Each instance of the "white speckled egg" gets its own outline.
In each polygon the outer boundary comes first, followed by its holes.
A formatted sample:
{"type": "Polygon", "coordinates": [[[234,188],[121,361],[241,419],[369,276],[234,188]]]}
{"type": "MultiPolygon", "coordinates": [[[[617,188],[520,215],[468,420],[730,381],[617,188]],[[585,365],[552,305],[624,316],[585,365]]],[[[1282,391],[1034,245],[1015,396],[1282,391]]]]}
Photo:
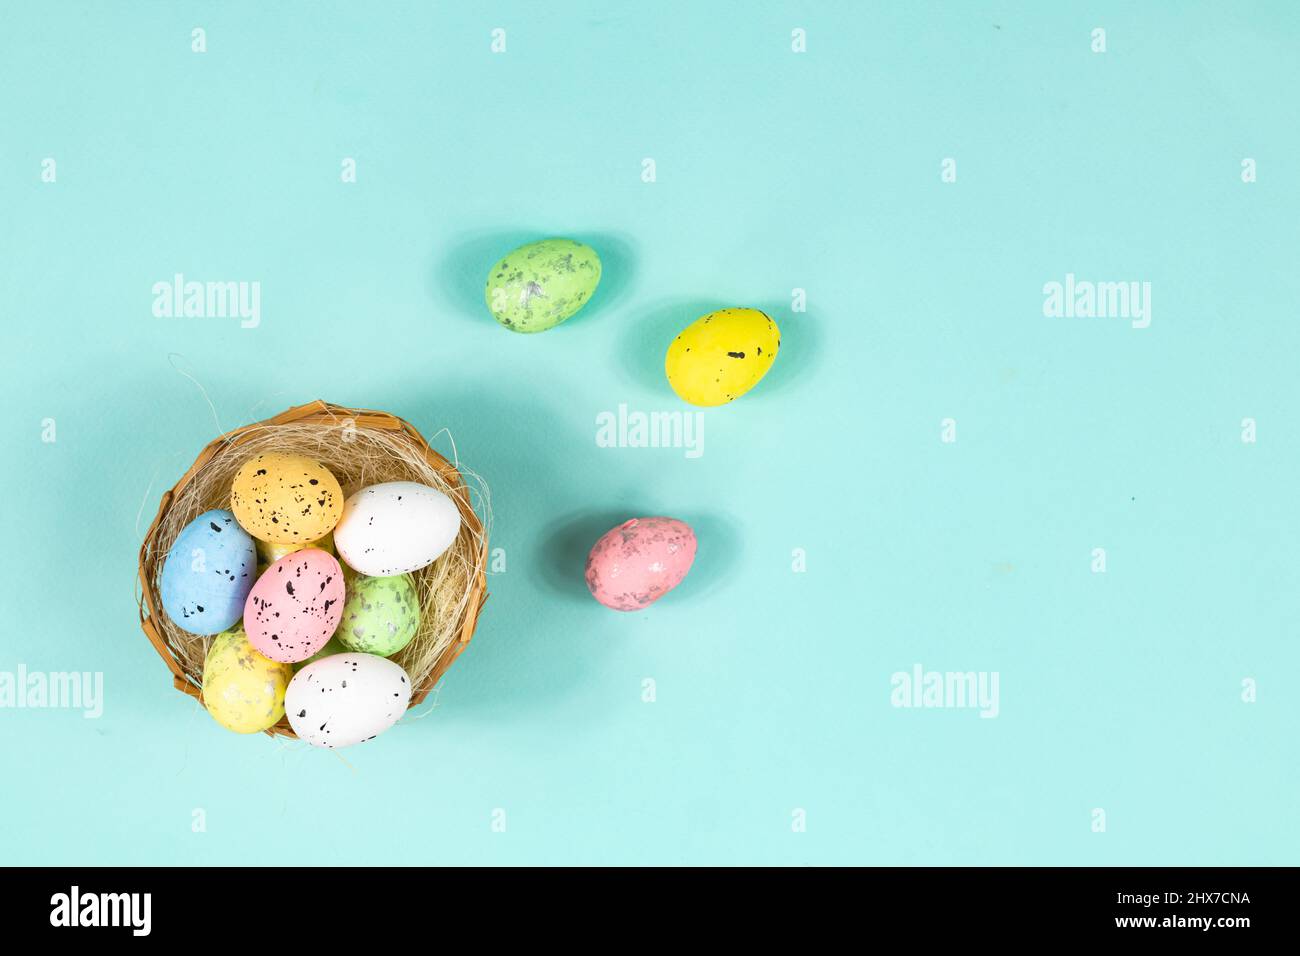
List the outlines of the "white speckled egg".
{"type": "Polygon", "coordinates": [[[361,489],[346,500],[339,523],[334,530],[334,543],[339,556],[354,570],[369,576],[386,577],[416,571],[432,563],[450,547],[460,530],[461,520],[456,504],[443,492],[420,483],[403,481],[377,484],[361,489]]]}
{"type": "Polygon", "coordinates": [[[410,680],[404,669],[393,661],[365,653],[345,653],[323,658],[302,668],[290,682],[283,702],[292,728],[299,738],[315,746],[335,749],[370,740],[396,723],[408,707],[412,689],[410,680]]]}

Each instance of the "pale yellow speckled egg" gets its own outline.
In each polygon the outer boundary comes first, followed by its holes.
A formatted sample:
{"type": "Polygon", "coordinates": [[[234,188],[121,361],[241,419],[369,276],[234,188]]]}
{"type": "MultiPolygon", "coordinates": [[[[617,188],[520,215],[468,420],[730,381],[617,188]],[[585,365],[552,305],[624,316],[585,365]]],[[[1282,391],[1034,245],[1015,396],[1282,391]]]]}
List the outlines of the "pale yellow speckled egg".
{"type": "Polygon", "coordinates": [[[748,308],[727,308],[705,315],[683,330],[670,344],[665,359],[665,371],[671,387],[683,400],[698,406],[718,406],[736,399],[754,387],[772,366],[780,346],[780,332],[774,321],[762,311],[748,308]]]}
{"type": "Polygon", "coordinates": [[[253,649],[240,623],[214,637],[205,659],[203,677],[203,701],[207,710],[218,723],[234,732],[247,734],[263,731],[273,726],[283,717],[285,692],[294,672],[292,665],[271,661],[253,649]]]}
{"type": "Polygon", "coordinates": [[[342,514],[343,496],[338,480],[320,463],[303,456],[273,452],[257,455],[244,463],[234,477],[231,489],[231,509],[240,525],[255,538],[273,544],[306,546],[331,532],[342,514]]]}

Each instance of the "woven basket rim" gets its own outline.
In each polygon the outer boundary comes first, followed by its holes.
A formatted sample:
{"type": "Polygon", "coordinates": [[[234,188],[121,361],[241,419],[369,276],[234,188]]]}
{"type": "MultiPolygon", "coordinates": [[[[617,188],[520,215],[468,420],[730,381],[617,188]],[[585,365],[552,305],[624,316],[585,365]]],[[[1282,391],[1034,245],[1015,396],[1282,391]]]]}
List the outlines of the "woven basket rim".
{"type": "MultiPolygon", "coordinates": [[[[359,427],[405,433],[430,465],[446,479],[463,521],[479,540],[477,571],[470,579],[468,596],[455,640],[443,651],[429,675],[411,697],[408,709],[419,706],[472,638],[480,611],[488,596],[485,573],[488,544],[483,524],[472,506],[467,485],[458,468],[430,446],[419,430],[402,418],[387,412],[336,405],[320,399],[287,409],[270,418],[233,429],[209,442],[173,487],[162,493],[159,508],[140,545],[138,574],[141,589],[138,601],[141,628],[172,674],[174,688],[203,703],[202,690],[184,671],[155,622],[164,612],[148,567],[162,522],[177,495],[207,465],[219,455],[246,442],[252,433],[264,427],[285,424],[349,420],[359,427]]],[[[264,733],[297,739],[284,717],[264,733]]]]}

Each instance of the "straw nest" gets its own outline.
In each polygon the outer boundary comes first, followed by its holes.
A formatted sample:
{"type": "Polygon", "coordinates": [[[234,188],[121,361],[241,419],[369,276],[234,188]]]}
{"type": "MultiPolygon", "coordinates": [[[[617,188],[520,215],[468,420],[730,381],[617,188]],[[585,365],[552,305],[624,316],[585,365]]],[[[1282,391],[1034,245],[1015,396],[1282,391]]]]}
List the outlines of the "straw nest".
{"type": "MultiPolygon", "coordinates": [[[[198,515],[212,508],[229,508],[231,482],[236,471],[250,456],[269,451],[296,453],[318,460],[336,476],[346,496],[372,483],[403,480],[416,481],[439,489],[455,500],[462,518],[461,531],[452,546],[433,564],[413,574],[422,605],[419,630],[408,645],[392,657],[410,676],[414,691],[409,706],[420,704],[470,640],[486,596],[487,530],[475,511],[469,482],[485,516],[489,511],[486,485],[472,472],[463,472],[435,451],[412,425],[388,413],[346,408],[319,401],[290,409],[270,419],[232,431],[210,443],[173,489],[163,495],[159,510],[144,539],[139,562],[141,627],[172,672],[175,688],[201,701],[204,657],[213,638],[191,634],[176,626],[161,607],[160,578],[167,554],[182,529],[198,515]]],[[[294,738],[286,718],[266,732],[294,738]]]]}

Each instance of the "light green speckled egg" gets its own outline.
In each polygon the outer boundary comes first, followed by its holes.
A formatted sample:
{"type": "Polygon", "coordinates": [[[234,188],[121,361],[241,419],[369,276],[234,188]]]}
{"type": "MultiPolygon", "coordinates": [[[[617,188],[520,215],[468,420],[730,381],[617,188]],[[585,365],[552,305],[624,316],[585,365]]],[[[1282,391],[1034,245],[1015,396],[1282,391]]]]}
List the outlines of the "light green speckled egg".
{"type": "Polygon", "coordinates": [[[372,577],[358,574],[348,586],[342,617],[335,638],[350,650],[387,657],[404,648],[414,636],[419,626],[420,612],[418,596],[411,576],[372,577]]]}
{"type": "Polygon", "coordinates": [[[601,275],[601,261],[593,248],[574,240],[553,238],[522,246],[509,253],[492,268],[486,284],[485,299],[489,309],[500,324],[513,331],[527,333],[546,331],[563,322],[584,306],[594,294],[601,275]]]}
{"type": "Polygon", "coordinates": [[[349,652],[349,648],[341,643],[336,634],[319,650],[307,659],[292,665],[295,672],[323,658],[349,652]]]}

